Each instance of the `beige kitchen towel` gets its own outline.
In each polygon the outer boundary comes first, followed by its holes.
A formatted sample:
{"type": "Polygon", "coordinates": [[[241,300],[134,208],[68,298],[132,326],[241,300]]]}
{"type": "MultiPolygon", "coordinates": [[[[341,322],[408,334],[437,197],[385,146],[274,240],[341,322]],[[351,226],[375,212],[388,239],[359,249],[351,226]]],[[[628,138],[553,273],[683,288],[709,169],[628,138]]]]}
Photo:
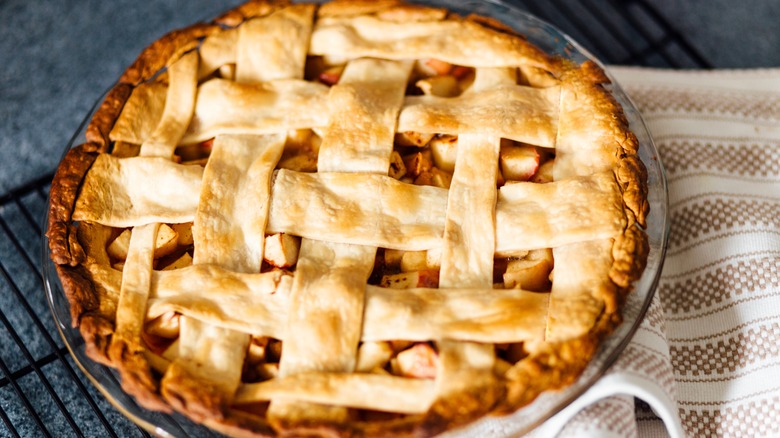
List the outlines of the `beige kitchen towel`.
{"type": "Polygon", "coordinates": [[[669,185],[671,224],[668,251],[658,294],[663,307],[675,385],[677,406],[684,430],[688,436],[765,436],[780,435],[780,69],[738,71],[678,72],[615,68],[612,73],[638,106],[652,134],[666,170],[669,185]]]}
{"type": "MultiPolygon", "coordinates": [[[[667,256],[655,301],[661,305],[651,310],[633,341],[609,375],[634,374],[637,382],[652,378],[674,400],[684,435],[691,437],[731,436],[760,437],[780,435],[780,69],[737,71],[677,71],[614,67],[609,71],[637,105],[653,137],[666,170],[669,187],[670,233],[667,256]],[[666,339],[666,348],[646,342],[653,337],[666,339]],[[666,354],[671,363],[661,363],[666,354]]],[[[672,424],[663,424],[641,397],[612,396],[579,412],[562,430],[559,436],[663,436],[676,433],[672,424]]]]}

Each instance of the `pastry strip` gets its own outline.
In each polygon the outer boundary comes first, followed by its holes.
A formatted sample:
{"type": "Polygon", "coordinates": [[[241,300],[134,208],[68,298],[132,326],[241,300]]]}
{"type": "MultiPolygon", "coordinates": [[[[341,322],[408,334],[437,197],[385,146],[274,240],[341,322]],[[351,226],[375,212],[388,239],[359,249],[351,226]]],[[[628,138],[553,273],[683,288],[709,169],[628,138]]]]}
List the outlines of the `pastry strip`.
{"type": "Polygon", "coordinates": [[[548,295],[513,289],[505,290],[491,289],[423,289],[407,289],[402,291],[368,285],[367,290],[365,317],[362,341],[402,339],[416,341],[427,341],[433,339],[448,339],[490,343],[516,342],[532,339],[543,339],[546,322],[548,295]]]}
{"type": "MultiPolygon", "coordinates": [[[[267,232],[283,232],[347,243],[363,244],[408,250],[420,250],[441,247],[447,191],[440,188],[404,184],[386,176],[337,173],[309,174],[279,169],[272,188],[267,232]],[[376,193],[374,198],[363,197],[364,190],[376,193]]],[[[619,188],[610,171],[599,174],[545,184],[521,183],[504,186],[499,191],[496,213],[496,250],[503,251],[552,247],[583,240],[612,237],[625,227],[619,188]]],[[[176,223],[192,221],[197,208],[203,170],[198,166],[179,165],[163,159],[141,157],[120,159],[102,153],[87,174],[73,214],[75,220],[90,221],[116,227],[125,227],[154,222],[176,223]]]]}
{"type": "MultiPolygon", "coordinates": [[[[194,249],[193,264],[215,264],[235,272],[259,272],[262,264],[265,220],[270,193],[271,174],[281,155],[285,139],[284,135],[260,136],[217,136],[211,156],[205,170],[199,204],[193,227],[194,249]]],[[[164,376],[162,386],[164,396],[176,408],[195,418],[220,418],[228,407],[239,384],[245,355],[250,339],[248,334],[209,324],[183,315],[181,329],[179,340],[179,358],[173,362],[164,376]],[[202,386],[193,386],[193,382],[204,382],[202,386]]]]}
{"type": "Polygon", "coordinates": [[[85,177],[73,214],[73,220],[95,222],[114,227],[127,227],[155,222],[168,223],[178,223],[191,222],[198,207],[203,168],[196,165],[181,165],[164,158],[151,157],[115,158],[108,154],[100,154],[85,177]]]}
{"type": "Polygon", "coordinates": [[[166,400],[175,408],[197,421],[202,421],[208,418],[221,418],[230,405],[233,397],[240,383],[243,362],[249,342],[250,336],[244,333],[215,326],[187,316],[180,316],[179,357],[170,364],[161,382],[161,391],[166,400]]]}
{"type": "Polygon", "coordinates": [[[601,90],[601,86],[585,75],[576,75],[581,71],[575,70],[566,73],[561,84],[561,99],[555,163],[553,167],[554,180],[560,180],[578,175],[589,175],[618,167],[618,163],[625,152],[636,153],[635,137],[626,134],[627,123],[623,117],[596,116],[595,107],[607,113],[619,111],[616,102],[608,95],[601,90]]]}
{"type": "MultiPolygon", "coordinates": [[[[280,376],[289,376],[304,372],[352,372],[355,367],[363,313],[365,285],[373,267],[375,248],[302,239],[285,325],[285,333],[295,333],[294,337],[285,338],[283,346],[284,353],[280,362],[280,376]],[[312,354],[314,345],[318,353],[312,354]]],[[[281,400],[273,400],[269,408],[269,416],[279,421],[295,421],[314,418],[338,421],[345,419],[347,414],[345,409],[296,403],[281,400]]]]}
{"type": "Polygon", "coordinates": [[[318,162],[318,172],[344,171],[358,173],[372,173],[387,174],[390,156],[392,152],[397,110],[402,106],[404,97],[398,88],[404,86],[410,74],[412,65],[409,61],[399,62],[371,59],[360,59],[348,63],[342,75],[340,82],[332,87],[328,98],[329,122],[320,150],[318,162]],[[392,113],[387,110],[396,109],[392,113]]]}
{"type": "Polygon", "coordinates": [[[369,247],[321,242],[303,239],[292,287],[286,333],[295,332],[295,338],[284,340],[284,357],[280,364],[280,372],[285,375],[294,374],[297,370],[324,371],[351,371],[355,365],[355,353],[360,336],[360,327],[363,313],[365,285],[373,267],[373,262],[369,247]],[[315,356],[311,354],[313,345],[317,345],[318,352],[315,356]],[[308,311],[315,306],[317,311],[308,311]]]}
{"type": "MultiPolygon", "coordinates": [[[[458,136],[458,143],[455,168],[449,191],[443,242],[439,286],[443,288],[451,287],[468,288],[491,288],[493,283],[493,258],[495,251],[496,232],[495,217],[497,197],[496,180],[501,139],[488,134],[463,134],[458,136]]],[[[516,70],[503,68],[477,68],[473,87],[465,92],[466,97],[483,94],[509,84],[514,84],[516,80],[516,70]]]]}
{"type": "Polygon", "coordinates": [[[214,263],[229,267],[238,272],[259,272],[263,259],[264,240],[270,194],[270,184],[273,170],[281,156],[286,138],[284,134],[262,136],[242,135],[230,135],[218,136],[215,140],[213,149],[204,171],[202,189],[193,233],[196,244],[193,256],[193,264],[214,263]]]}
{"type": "Polygon", "coordinates": [[[280,169],[276,174],[272,191],[268,232],[285,232],[309,238],[408,250],[420,250],[439,247],[444,225],[447,190],[430,186],[417,186],[406,184],[385,175],[334,173],[309,174],[280,169]]]}
{"type": "Polygon", "coordinates": [[[469,20],[444,21],[436,20],[406,21],[386,21],[374,16],[359,16],[355,17],[320,17],[315,25],[311,40],[310,53],[316,55],[331,55],[350,58],[369,57],[400,60],[434,58],[454,64],[477,67],[514,67],[521,65],[548,67],[547,57],[542,52],[510,35],[490,29],[469,20]]]}
{"type": "Polygon", "coordinates": [[[555,274],[550,299],[546,338],[550,342],[556,342],[574,338],[586,334],[594,325],[597,319],[604,309],[603,297],[614,293],[614,285],[609,278],[609,273],[612,266],[611,250],[613,245],[613,239],[604,239],[561,246],[553,249],[553,255],[555,262],[555,274]]]}
{"type": "MultiPolygon", "coordinates": [[[[627,223],[621,191],[617,184],[610,181],[610,202],[615,205],[604,207],[615,211],[620,223],[614,225],[616,232],[611,235],[604,233],[594,233],[592,237],[603,237],[553,248],[555,264],[555,278],[550,296],[547,337],[550,342],[563,341],[584,335],[591,329],[603,311],[615,312],[606,306],[615,301],[616,287],[608,277],[613,263],[612,251],[614,244],[613,238],[624,231],[627,223]]],[[[606,179],[618,165],[621,156],[627,153],[635,153],[636,139],[628,132],[624,117],[593,117],[593,108],[600,108],[604,111],[618,111],[616,104],[609,95],[599,92],[600,85],[596,82],[608,80],[602,75],[593,77],[573,74],[578,70],[572,70],[564,75],[561,88],[561,126],[559,130],[553,174],[556,180],[580,178],[584,175],[597,174],[606,179]]],[[[608,221],[592,215],[592,220],[608,221]]]]}
{"type": "Polygon", "coordinates": [[[210,36],[204,39],[199,49],[200,57],[200,63],[198,77],[201,80],[209,76],[222,66],[236,63],[236,57],[239,28],[227,29],[219,33],[210,36]]]}
{"type": "MultiPolygon", "coordinates": [[[[365,319],[360,337],[360,341],[379,341],[399,339],[418,341],[446,338],[491,343],[517,342],[525,340],[540,340],[544,338],[549,295],[513,289],[434,289],[418,288],[401,291],[369,285],[365,287],[365,319]]],[[[274,273],[254,274],[233,273],[212,265],[195,265],[179,270],[154,273],[147,317],[152,319],[172,310],[219,326],[261,336],[268,336],[283,340],[287,337],[285,326],[289,305],[289,298],[292,282],[289,276],[279,276],[274,273]]]]}
{"type": "Polygon", "coordinates": [[[189,127],[182,140],[183,144],[191,144],[210,139],[219,134],[235,133],[246,134],[263,134],[281,132],[293,129],[305,129],[315,127],[324,127],[327,123],[327,99],[328,87],[322,84],[293,79],[284,79],[258,84],[246,84],[220,79],[212,79],[202,84],[199,88],[195,112],[189,127]]]}
{"type": "Polygon", "coordinates": [[[168,86],[160,82],[147,82],[140,84],[132,90],[130,97],[124,105],[118,119],[114,124],[109,134],[109,140],[114,141],[121,141],[133,144],[140,144],[149,138],[158,125],[164,110],[168,86]]]}
{"type": "Polygon", "coordinates": [[[377,374],[337,373],[303,373],[278,378],[255,384],[245,384],[240,387],[236,397],[237,404],[269,400],[286,400],[298,402],[307,402],[409,414],[422,413],[427,411],[435,396],[434,382],[426,379],[416,379],[377,374]]]}
{"type": "Polygon", "coordinates": [[[597,174],[544,184],[524,182],[504,186],[499,190],[496,214],[496,252],[554,247],[577,242],[613,237],[625,229],[626,221],[622,206],[622,195],[612,172],[608,171],[597,174]]]}
{"type": "Polygon", "coordinates": [[[457,421],[460,410],[466,407],[471,410],[489,412],[496,401],[502,396],[503,388],[498,383],[494,371],[496,357],[494,345],[469,342],[460,342],[449,340],[442,340],[437,343],[439,350],[439,370],[436,381],[437,405],[435,409],[453,416],[452,421],[457,421]]]}
{"type": "MultiPolygon", "coordinates": [[[[472,287],[491,288],[493,281],[493,261],[496,239],[495,215],[497,192],[494,182],[497,174],[501,138],[488,134],[461,134],[458,139],[458,147],[453,178],[449,193],[445,230],[442,248],[442,263],[439,281],[439,287],[472,287]]],[[[446,403],[452,394],[465,394],[464,401],[479,400],[485,405],[492,403],[492,389],[496,386],[496,378],[493,372],[496,351],[492,345],[467,342],[455,342],[445,338],[435,338],[439,349],[440,365],[436,378],[438,403],[446,403]]],[[[478,68],[473,86],[464,97],[483,95],[488,90],[500,90],[503,85],[514,83],[516,69],[497,69],[478,68]]]]}
{"type": "MultiPolygon", "coordinates": [[[[322,84],[292,79],[287,79],[259,84],[243,84],[223,79],[216,78],[207,81],[198,87],[194,113],[187,130],[179,143],[192,144],[211,139],[220,134],[264,134],[326,126],[328,121],[327,106],[328,87],[322,84]]],[[[160,101],[164,101],[165,87],[151,86],[133,94],[124,108],[111,133],[111,140],[138,144],[150,137],[161,116],[160,101]]]]}
{"type": "Polygon", "coordinates": [[[197,51],[192,51],[183,56],[168,68],[169,76],[169,84],[162,116],[157,126],[148,138],[141,144],[140,156],[172,158],[174,150],[184,134],[193,115],[197,88],[197,75],[199,56],[197,51]]]}
{"type": "MultiPolygon", "coordinates": [[[[292,292],[287,324],[287,333],[295,331],[296,335],[285,340],[284,353],[280,362],[280,373],[282,377],[313,371],[354,372],[364,310],[365,287],[374,265],[376,247],[306,239],[305,233],[293,233],[303,236],[292,292]],[[318,346],[320,352],[312,354],[312,345],[318,346]]],[[[329,93],[329,121],[319,152],[318,165],[320,172],[360,170],[381,175],[387,175],[393,146],[396,120],[401,107],[411,69],[411,62],[393,62],[374,60],[357,60],[347,64],[339,83],[329,93]]],[[[345,408],[312,405],[273,399],[269,408],[269,418],[278,422],[322,420],[343,422],[349,416],[345,408]]],[[[334,199],[327,214],[320,216],[318,210],[301,211],[297,220],[306,217],[320,221],[346,215],[334,212],[344,208],[343,199],[334,199]]],[[[364,194],[373,186],[355,187],[364,194]]],[[[286,173],[280,170],[274,187],[280,187],[279,176],[286,173]]],[[[321,240],[325,234],[311,236],[321,240]]],[[[331,174],[318,174],[327,179],[331,174]]]]}
{"type": "Polygon", "coordinates": [[[233,272],[215,265],[193,265],[179,270],[154,272],[151,293],[147,314],[147,319],[153,319],[167,312],[172,311],[222,327],[253,334],[259,336],[266,336],[283,339],[289,303],[289,294],[293,278],[278,271],[259,274],[250,274],[233,272]]]}
{"type": "Polygon", "coordinates": [[[135,227],[132,232],[126,261],[124,266],[119,299],[117,307],[115,337],[123,339],[136,347],[140,347],[140,337],[143,326],[147,300],[149,296],[151,285],[152,267],[155,243],[159,224],[155,223],[135,227]]]}
{"type": "Polygon", "coordinates": [[[236,81],[244,83],[256,83],[296,77],[303,73],[311,31],[315,4],[297,4],[274,12],[270,15],[245,22],[239,27],[236,60],[236,81]]]}
{"type": "Polygon", "coordinates": [[[552,87],[541,89],[505,83],[480,92],[466,93],[458,97],[420,96],[409,96],[405,98],[405,104],[398,121],[398,132],[411,131],[430,133],[489,135],[506,138],[542,147],[555,147],[558,124],[558,111],[560,95],[560,87],[552,87]]]}
{"type": "Polygon", "coordinates": [[[500,138],[483,135],[463,134],[458,137],[458,146],[455,170],[449,192],[441,260],[440,287],[491,288],[493,281],[493,257],[495,250],[495,209],[497,193],[495,182],[498,166],[500,138]]]}
{"type": "Polygon", "coordinates": [[[148,224],[133,228],[124,270],[121,280],[121,285],[115,317],[115,328],[108,351],[110,357],[122,376],[122,388],[135,395],[141,404],[147,408],[169,410],[158,396],[157,391],[158,386],[151,374],[150,366],[144,355],[145,345],[141,337],[150,289],[155,242],[160,224],[148,224]]]}

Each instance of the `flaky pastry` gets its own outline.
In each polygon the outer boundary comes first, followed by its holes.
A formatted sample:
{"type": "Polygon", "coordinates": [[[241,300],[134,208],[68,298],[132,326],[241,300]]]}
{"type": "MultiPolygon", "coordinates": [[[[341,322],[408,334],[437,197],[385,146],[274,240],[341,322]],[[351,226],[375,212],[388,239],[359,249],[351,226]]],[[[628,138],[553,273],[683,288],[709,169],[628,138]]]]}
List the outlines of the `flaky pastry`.
{"type": "Polygon", "coordinates": [[[544,391],[565,387],[578,377],[604,337],[620,322],[622,303],[646,264],[646,174],[637,154],[638,145],[618,104],[604,86],[609,80],[594,62],[579,64],[546,54],[498,21],[390,0],[311,4],[253,0],[212,21],[170,33],[148,47],[121,77],[91,120],[86,142],[67,153],[52,183],[48,233],[51,254],[90,358],[119,371],[123,388],[147,409],[179,413],[230,436],[265,436],[309,434],[356,436],[431,435],[472,422],[485,415],[514,412],[544,391]]]}

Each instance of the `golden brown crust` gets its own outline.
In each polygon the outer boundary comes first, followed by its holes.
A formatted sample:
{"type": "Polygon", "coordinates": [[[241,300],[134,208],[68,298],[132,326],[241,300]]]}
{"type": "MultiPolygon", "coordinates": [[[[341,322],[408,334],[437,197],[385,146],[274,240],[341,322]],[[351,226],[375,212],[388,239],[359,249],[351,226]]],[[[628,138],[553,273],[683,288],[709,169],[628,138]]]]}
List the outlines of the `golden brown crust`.
{"type": "Polygon", "coordinates": [[[221,27],[211,24],[198,23],[188,27],[170,32],[147,47],[119,79],[119,83],[137,85],[151,78],[158,73],[161,69],[174,62],[184,53],[196,47],[200,39],[220,31],[221,27]]]}
{"type": "Polygon", "coordinates": [[[147,409],[169,413],[173,412],[171,408],[160,395],[158,380],[153,376],[148,362],[139,346],[132,346],[132,342],[119,338],[114,334],[108,351],[112,366],[119,370],[121,377],[122,390],[133,396],[140,405],[147,409]]]}
{"type": "Polygon", "coordinates": [[[395,7],[405,5],[401,0],[380,0],[376,1],[372,0],[338,0],[324,4],[318,8],[318,17],[341,17],[368,14],[372,14],[395,7]]]}
{"type": "Polygon", "coordinates": [[[614,261],[610,276],[613,282],[623,288],[629,288],[632,282],[638,279],[644,269],[649,251],[649,246],[646,235],[638,226],[630,226],[621,237],[617,239],[613,248],[613,255],[614,261]]]}
{"type": "MultiPolygon", "coordinates": [[[[122,340],[112,339],[115,327],[110,317],[100,313],[100,298],[89,272],[82,264],[87,258],[79,241],[71,215],[80,184],[99,152],[106,153],[109,143],[108,134],[135,86],[151,78],[185,52],[197,46],[201,38],[219,32],[222,26],[234,27],[253,17],[266,15],[290,3],[285,0],[252,0],[216,18],[213,24],[198,24],[168,34],[148,46],[122,76],[95,114],[87,130],[88,144],[72,149],[64,159],[52,184],[48,235],[53,259],[71,307],[72,324],[80,327],[89,357],[98,362],[118,369],[122,377],[123,389],[134,396],[143,407],[170,413],[171,408],[227,434],[238,436],[320,435],[327,436],[429,436],[463,425],[489,413],[507,414],[530,403],[543,391],[565,387],[577,379],[594,355],[601,340],[620,323],[622,306],[633,282],[643,272],[648,250],[647,236],[642,230],[648,210],[646,171],[636,155],[638,144],[619,105],[603,87],[609,80],[599,67],[589,61],[578,67],[565,60],[554,60],[528,43],[511,28],[492,18],[472,15],[464,19],[453,15],[449,18],[496,30],[513,38],[513,44],[521,48],[559,79],[574,82],[577,90],[588,94],[599,116],[608,118],[618,154],[615,176],[621,188],[628,218],[626,231],[615,239],[612,254],[614,262],[609,275],[615,287],[592,292],[605,305],[594,329],[581,337],[558,343],[545,343],[532,347],[530,355],[514,365],[502,380],[437,400],[426,414],[401,416],[393,420],[377,421],[356,421],[349,424],[272,423],[231,406],[218,389],[208,387],[175,361],[166,374],[164,384],[153,374],[144,355],[122,340]]],[[[370,12],[389,21],[440,19],[441,9],[412,6],[395,0],[366,2],[336,1],[319,8],[319,16],[344,16],[370,12]]]]}
{"type": "Polygon", "coordinates": [[[545,391],[562,388],[572,383],[581,373],[594,354],[598,339],[595,334],[590,333],[579,338],[556,344],[546,344],[544,348],[520,362],[507,372],[507,395],[496,412],[508,414],[530,403],[540,394],[545,391]]]}
{"type": "Polygon", "coordinates": [[[108,354],[108,350],[114,330],[114,324],[102,315],[92,312],[81,315],[79,323],[79,329],[85,341],[86,351],[87,356],[99,363],[109,366],[114,366],[108,354]]]}
{"type": "Polygon", "coordinates": [[[84,252],[75,236],[75,227],[71,222],[71,216],[81,182],[97,156],[95,152],[101,147],[93,143],[88,143],[76,147],[68,151],[57,170],[51,185],[47,236],[52,259],[56,264],[75,266],[83,262],[85,258],[84,252]]]}
{"type": "Polygon", "coordinates": [[[491,384],[470,386],[467,391],[463,391],[446,398],[440,398],[433,404],[422,422],[421,427],[427,434],[437,434],[447,430],[463,426],[493,411],[497,404],[504,398],[506,389],[502,382],[495,381],[491,384]]]}
{"type": "Polygon", "coordinates": [[[99,308],[99,299],[96,293],[88,272],[83,266],[71,266],[63,264],[57,264],[55,267],[62,284],[64,292],[70,304],[71,319],[73,327],[78,327],[81,316],[85,313],[99,308]]]}
{"type": "Polygon", "coordinates": [[[87,141],[100,146],[99,152],[106,152],[110,143],[109,134],[125,103],[130,96],[132,92],[133,87],[128,84],[119,83],[112,88],[91,120],[87,128],[86,135],[87,141]]]}
{"type": "Polygon", "coordinates": [[[259,417],[249,414],[237,409],[232,409],[223,419],[216,421],[208,421],[206,424],[210,427],[226,435],[239,438],[249,437],[253,438],[260,437],[271,437],[277,435],[274,429],[265,421],[259,417]]]}
{"type": "Polygon", "coordinates": [[[225,414],[228,410],[229,401],[221,397],[222,391],[191,375],[188,369],[174,361],[167,371],[161,384],[163,397],[174,409],[197,422],[202,422],[208,419],[215,420],[221,420],[225,418],[225,414]]]}
{"type": "Polygon", "coordinates": [[[508,34],[521,39],[525,41],[525,37],[517,33],[513,28],[498,20],[492,17],[485,16],[476,14],[469,14],[466,18],[466,20],[474,22],[488,28],[508,34]]]}
{"type": "Polygon", "coordinates": [[[228,27],[235,27],[248,19],[256,17],[268,15],[275,10],[290,4],[289,0],[251,0],[215,18],[213,23],[228,27]]]}
{"type": "Polygon", "coordinates": [[[649,204],[647,196],[647,171],[644,165],[635,154],[627,152],[625,157],[621,160],[618,168],[616,172],[616,177],[621,186],[624,200],[626,206],[633,215],[633,219],[640,225],[644,227],[646,224],[646,217],[649,211],[649,204]]]}

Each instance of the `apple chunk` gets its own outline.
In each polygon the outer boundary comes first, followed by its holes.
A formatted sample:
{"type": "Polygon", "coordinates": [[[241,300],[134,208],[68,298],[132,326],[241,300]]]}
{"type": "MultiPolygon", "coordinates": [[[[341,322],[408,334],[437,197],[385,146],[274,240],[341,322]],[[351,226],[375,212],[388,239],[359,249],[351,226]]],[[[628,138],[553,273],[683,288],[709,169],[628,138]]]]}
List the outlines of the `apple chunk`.
{"type": "MultiPolygon", "coordinates": [[[[154,251],[154,258],[157,259],[165,256],[171,253],[177,248],[178,240],[178,233],[170,226],[166,224],[161,224],[158,231],[154,251]]],[[[107,249],[108,254],[115,259],[122,260],[126,260],[129,247],[132,230],[128,228],[123,231],[109,245],[107,249]]]]}
{"type": "Polygon", "coordinates": [[[403,162],[406,168],[406,176],[414,178],[418,177],[420,174],[431,171],[433,167],[433,162],[430,150],[423,150],[423,151],[410,154],[403,157],[403,162]]]}
{"type": "Polygon", "coordinates": [[[186,267],[192,265],[192,257],[185,251],[181,256],[169,264],[162,268],[162,270],[174,270],[186,267]]]}
{"type": "Polygon", "coordinates": [[[177,245],[182,246],[192,245],[194,241],[192,233],[192,222],[188,222],[190,223],[171,224],[171,228],[177,233],[177,245]]]}
{"type": "Polygon", "coordinates": [[[448,135],[440,135],[429,141],[429,146],[432,153],[434,165],[438,168],[448,172],[454,172],[456,161],[458,140],[456,136],[448,135]]]}
{"type": "Polygon", "coordinates": [[[300,238],[282,233],[278,233],[270,236],[266,237],[264,247],[264,260],[269,264],[278,268],[285,268],[294,265],[297,261],[300,245],[300,238]]]}
{"type": "Polygon", "coordinates": [[[538,183],[548,183],[554,180],[553,174],[554,158],[543,163],[539,168],[536,174],[532,179],[533,182],[538,183]]]}
{"type": "Polygon", "coordinates": [[[398,274],[384,275],[380,283],[381,287],[397,289],[405,289],[421,287],[424,288],[434,288],[438,287],[439,271],[433,270],[420,270],[422,271],[406,272],[398,274]]]}
{"type": "Polygon", "coordinates": [[[389,343],[384,341],[375,341],[373,342],[364,342],[359,346],[356,368],[356,372],[370,372],[385,365],[391,358],[394,352],[389,343]]]}
{"type": "Polygon", "coordinates": [[[398,180],[402,179],[406,175],[407,171],[406,167],[404,163],[403,159],[397,151],[393,151],[391,154],[388,175],[398,180]]]}
{"type": "Polygon", "coordinates": [[[404,132],[400,132],[395,135],[395,141],[399,146],[419,147],[421,148],[427,145],[429,141],[433,138],[435,134],[423,133],[411,131],[406,131],[404,132]]]}
{"type": "Polygon", "coordinates": [[[410,348],[399,353],[392,364],[393,374],[407,377],[429,379],[435,378],[438,365],[438,355],[434,349],[429,345],[424,343],[418,343],[410,348]]]}
{"type": "Polygon", "coordinates": [[[424,95],[430,95],[442,97],[454,97],[460,94],[461,90],[458,81],[454,76],[448,75],[440,75],[431,77],[417,81],[415,85],[422,91],[424,95]]]}
{"type": "Polygon", "coordinates": [[[531,291],[548,291],[551,285],[550,276],[553,266],[552,252],[550,249],[531,250],[525,258],[518,260],[513,260],[508,262],[506,271],[503,275],[504,283],[504,287],[509,288],[518,288],[531,291]]]}
{"type": "Polygon", "coordinates": [[[518,146],[505,144],[501,146],[499,160],[502,173],[505,180],[512,181],[528,181],[535,175],[539,167],[540,161],[540,156],[535,147],[526,145],[518,146]]]}

